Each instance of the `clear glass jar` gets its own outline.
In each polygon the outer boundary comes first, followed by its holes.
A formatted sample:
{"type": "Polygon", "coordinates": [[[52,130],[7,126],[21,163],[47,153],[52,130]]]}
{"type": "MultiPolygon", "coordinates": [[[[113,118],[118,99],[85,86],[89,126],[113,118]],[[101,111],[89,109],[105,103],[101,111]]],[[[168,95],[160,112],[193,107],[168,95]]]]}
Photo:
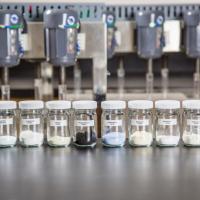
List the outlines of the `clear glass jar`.
{"type": "Polygon", "coordinates": [[[46,102],[46,108],[48,109],[47,120],[47,141],[49,146],[56,147],[66,147],[71,143],[71,139],[69,127],[69,117],[70,113],[71,103],[70,101],[63,101],[60,100],[56,101],[50,101],[46,102]]]}
{"type": "Polygon", "coordinates": [[[153,138],[153,124],[152,115],[153,103],[152,101],[144,100],[136,100],[134,101],[129,101],[128,104],[129,111],[128,120],[129,144],[133,146],[149,146],[152,144],[153,138]]]}
{"type": "Polygon", "coordinates": [[[96,114],[97,102],[95,101],[91,101],[87,100],[89,101],[74,101],[72,104],[73,110],[74,108],[74,131],[73,142],[76,146],[81,147],[93,147],[96,145],[97,139],[97,134],[96,114]]]}
{"type": "Polygon", "coordinates": [[[180,102],[175,100],[160,100],[155,102],[156,114],[156,141],[157,145],[162,146],[177,146],[179,142],[180,138],[180,102]]]}
{"type": "Polygon", "coordinates": [[[17,140],[16,120],[16,108],[17,106],[15,101],[0,101],[0,147],[12,147],[16,144],[17,140]]]}
{"type": "Polygon", "coordinates": [[[102,129],[101,127],[102,133],[102,142],[104,146],[111,147],[120,147],[124,145],[125,143],[126,137],[125,118],[125,114],[126,102],[124,101],[120,101],[114,100],[116,101],[103,101],[101,104],[101,108],[103,109],[101,122],[102,124],[102,129]]]}
{"type": "Polygon", "coordinates": [[[200,100],[186,100],[182,102],[183,110],[184,108],[183,115],[183,133],[182,138],[184,145],[189,146],[200,146],[200,100]]]}
{"type": "Polygon", "coordinates": [[[20,131],[19,136],[20,144],[25,147],[37,147],[42,145],[44,140],[44,119],[43,114],[44,102],[42,101],[38,101],[35,100],[31,101],[21,101],[19,102],[20,116],[20,131]]]}

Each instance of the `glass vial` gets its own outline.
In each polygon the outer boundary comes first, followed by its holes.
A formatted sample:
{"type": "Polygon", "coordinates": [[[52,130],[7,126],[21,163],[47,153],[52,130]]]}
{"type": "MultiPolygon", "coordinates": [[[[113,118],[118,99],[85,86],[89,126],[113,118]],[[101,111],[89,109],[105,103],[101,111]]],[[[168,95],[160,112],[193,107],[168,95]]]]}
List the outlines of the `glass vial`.
{"type": "Polygon", "coordinates": [[[17,106],[15,101],[0,101],[0,147],[13,147],[16,143],[17,139],[16,120],[16,108],[17,106]]]}
{"type": "Polygon", "coordinates": [[[60,100],[56,101],[50,101],[46,102],[46,107],[48,111],[47,118],[47,141],[49,146],[56,147],[66,147],[70,144],[71,140],[69,126],[69,119],[71,106],[71,102],[69,101],[63,101],[60,100]]]}
{"type": "Polygon", "coordinates": [[[125,121],[125,113],[126,103],[125,101],[121,101],[116,100],[112,101],[104,101],[101,103],[101,107],[103,111],[102,114],[102,140],[103,145],[109,147],[120,147],[124,145],[125,143],[126,136],[125,121]]]}
{"type": "Polygon", "coordinates": [[[179,142],[180,138],[180,102],[175,100],[160,100],[155,102],[156,114],[156,141],[157,145],[162,146],[177,146],[179,142]]]}
{"type": "Polygon", "coordinates": [[[182,139],[185,146],[200,146],[200,100],[186,100],[182,102],[183,110],[184,108],[183,115],[183,134],[182,139]]]}
{"type": "Polygon", "coordinates": [[[94,147],[96,144],[97,139],[96,118],[96,114],[97,102],[95,101],[89,101],[84,100],[86,101],[74,101],[72,104],[72,106],[74,110],[74,133],[73,142],[76,146],[81,147],[94,147]]]}
{"type": "Polygon", "coordinates": [[[25,147],[37,147],[42,145],[43,144],[44,136],[44,121],[43,114],[44,102],[42,101],[33,100],[31,101],[21,101],[19,102],[20,116],[20,135],[19,133],[20,144],[25,147]]]}
{"type": "Polygon", "coordinates": [[[153,138],[153,124],[152,115],[153,103],[152,101],[144,100],[136,100],[134,101],[129,101],[128,104],[129,111],[128,118],[128,124],[129,140],[129,144],[132,146],[149,146],[152,144],[153,138]]]}

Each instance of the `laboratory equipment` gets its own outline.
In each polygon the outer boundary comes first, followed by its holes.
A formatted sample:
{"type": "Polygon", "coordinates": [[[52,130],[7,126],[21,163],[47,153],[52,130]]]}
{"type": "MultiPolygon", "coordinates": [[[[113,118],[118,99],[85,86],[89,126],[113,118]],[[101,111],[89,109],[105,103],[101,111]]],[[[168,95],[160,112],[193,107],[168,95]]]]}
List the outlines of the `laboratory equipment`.
{"type": "Polygon", "coordinates": [[[144,100],[134,100],[128,102],[129,113],[128,116],[128,124],[129,140],[129,144],[133,146],[149,146],[152,144],[153,140],[153,103],[152,101],[144,100]]]}
{"type": "Polygon", "coordinates": [[[125,121],[125,113],[126,103],[125,101],[113,100],[111,101],[104,101],[101,103],[102,113],[101,123],[102,125],[101,132],[102,130],[102,142],[104,146],[111,147],[122,147],[125,143],[126,136],[125,121]]]}
{"type": "Polygon", "coordinates": [[[155,127],[156,133],[156,144],[160,146],[177,146],[179,142],[180,138],[180,102],[175,100],[157,100],[159,101],[155,101],[156,115],[156,120],[155,124],[156,128],[155,127]]]}
{"type": "Polygon", "coordinates": [[[12,147],[16,144],[17,140],[17,136],[16,119],[16,113],[17,103],[14,101],[0,101],[0,147],[12,147]]]}
{"type": "Polygon", "coordinates": [[[185,39],[184,37],[185,43],[185,47],[186,55],[191,58],[195,58],[196,60],[195,72],[193,75],[193,94],[195,98],[199,98],[200,96],[200,44],[199,46],[200,42],[200,15],[199,11],[195,11],[189,10],[184,13],[185,33],[185,39]]]}
{"type": "Polygon", "coordinates": [[[19,102],[20,116],[20,121],[19,136],[20,144],[25,147],[38,147],[42,145],[44,140],[44,112],[43,114],[44,103],[43,101],[35,100],[29,100],[25,101],[21,101],[19,102]]]}
{"type": "Polygon", "coordinates": [[[69,101],[65,101],[59,100],[57,101],[50,101],[46,102],[46,107],[48,111],[47,118],[47,141],[49,146],[56,147],[67,147],[71,142],[70,130],[69,126],[70,122],[69,123],[70,114],[71,102],[69,101]]]}
{"type": "Polygon", "coordinates": [[[0,10],[0,39],[1,43],[0,48],[0,66],[3,67],[3,75],[2,80],[1,91],[2,99],[5,100],[9,100],[10,98],[10,94],[9,75],[9,68],[18,65],[20,61],[20,59],[23,53],[23,50],[20,41],[20,35],[23,29],[23,18],[21,14],[17,11],[13,10],[0,10]]]}
{"type": "Polygon", "coordinates": [[[67,9],[69,10],[47,10],[44,14],[45,41],[45,49],[46,57],[47,61],[56,66],[61,66],[60,75],[60,79],[61,83],[59,86],[59,99],[66,99],[67,90],[66,81],[66,73],[65,68],[71,66],[75,65],[77,57],[77,33],[80,26],[79,20],[77,12],[73,10],[67,9]]]}
{"type": "Polygon", "coordinates": [[[84,100],[82,101],[75,101],[72,103],[72,107],[74,110],[74,131],[73,142],[75,146],[80,147],[94,147],[96,146],[97,138],[97,115],[96,117],[97,102],[95,101],[84,100]]]}
{"type": "Polygon", "coordinates": [[[185,100],[182,102],[183,110],[184,108],[183,117],[183,124],[182,122],[183,128],[183,134],[182,138],[184,145],[189,146],[200,146],[200,100],[185,100]]]}
{"type": "Polygon", "coordinates": [[[164,22],[164,13],[161,11],[139,11],[136,16],[137,41],[137,52],[140,57],[148,60],[148,71],[146,75],[146,91],[150,99],[153,92],[154,83],[153,66],[153,59],[159,58],[161,57],[163,53],[164,41],[163,26],[164,22]]]}

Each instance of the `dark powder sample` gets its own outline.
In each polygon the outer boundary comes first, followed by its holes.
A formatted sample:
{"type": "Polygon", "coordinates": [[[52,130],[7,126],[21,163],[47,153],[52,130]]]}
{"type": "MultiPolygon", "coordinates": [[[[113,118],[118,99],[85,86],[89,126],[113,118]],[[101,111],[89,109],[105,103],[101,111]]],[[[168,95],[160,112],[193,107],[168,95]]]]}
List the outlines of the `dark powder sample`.
{"type": "Polygon", "coordinates": [[[76,135],[76,139],[75,143],[78,145],[91,145],[97,142],[95,141],[97,140],[95,132],[91,132],[93,131],[89,132],[78,132],[76,135]]]}

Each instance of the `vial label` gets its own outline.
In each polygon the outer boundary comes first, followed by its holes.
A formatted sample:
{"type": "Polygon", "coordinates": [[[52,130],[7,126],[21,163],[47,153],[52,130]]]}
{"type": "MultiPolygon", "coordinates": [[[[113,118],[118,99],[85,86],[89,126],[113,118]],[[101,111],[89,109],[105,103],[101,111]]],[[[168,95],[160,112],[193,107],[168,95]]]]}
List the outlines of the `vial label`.
{"type": "Polygon", "coordinates": [[[187,125],[194,126],[200,126],[200,120],[196,119],[197,120],[193,119],[188,119],[187,121],[187,125]]]}
{"type": "Polygon", "coordinates": [[[94,126],[94,120],[76,120],[76,124],[75,122],[76,126],[83,126],[81,127],[87,126],[85,127],[90,126],[94,126]]]}
{"type": "Polygon", "coordinates": [[[12,125],[13,123],[13,119],[11,118],[7,119],[0,119],[0,125],[12,125]]]}
{"type": "Polygon", "coordinates": [[[22,119],[22,125],[36,125],[40,124],[40,118],[36,118],[32,119],[31,118],[29,119],[22,119]]]}
{"type": "Polygon", "coordinates": [[[177,119],[159,119],[158,122],[159,125],[171,125],[172,126],[173,125],[177,125],[177,119]]]}
{"type": "Polygon", "coordinates": [[[131,121],[131,125],[134,126],[148,126],[149,124],[149,119],[132,119],[131,121]]]}
{"type": "Polygon", "coordinates": [[[67,126],[67,120],[50,120],[50,126],[60,127],[65,126],[67,126]]]}
{"type": "Polygon", "coordinates": [[[105,120],[104,123],[105,126],[122,126],[122,120],[105,120]]]}

